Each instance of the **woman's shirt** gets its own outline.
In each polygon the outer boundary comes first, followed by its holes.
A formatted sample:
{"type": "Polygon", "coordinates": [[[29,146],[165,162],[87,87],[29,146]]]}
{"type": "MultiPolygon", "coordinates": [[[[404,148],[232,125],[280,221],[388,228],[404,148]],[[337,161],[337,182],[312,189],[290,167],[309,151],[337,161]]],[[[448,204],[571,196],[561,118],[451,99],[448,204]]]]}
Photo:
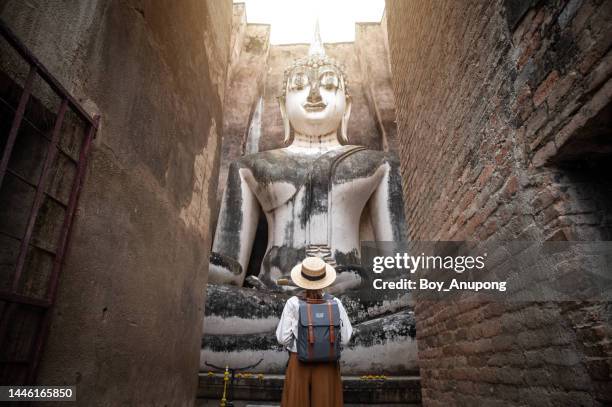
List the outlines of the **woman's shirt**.
{"type": "MultiPolygon", "coordinates": [[[[276,335],[278,342],[292,352],[297,352],[296,340],[298,333],[299,309],[299,299],[296,295],[287,300],[285,305],[278,325],[276,331],[276,335]]],[[[334,298],[339,308],[341,332],[341,344],[346,345],[351,338],[353,329],[345,309],[339,299],[334,298]]]]}

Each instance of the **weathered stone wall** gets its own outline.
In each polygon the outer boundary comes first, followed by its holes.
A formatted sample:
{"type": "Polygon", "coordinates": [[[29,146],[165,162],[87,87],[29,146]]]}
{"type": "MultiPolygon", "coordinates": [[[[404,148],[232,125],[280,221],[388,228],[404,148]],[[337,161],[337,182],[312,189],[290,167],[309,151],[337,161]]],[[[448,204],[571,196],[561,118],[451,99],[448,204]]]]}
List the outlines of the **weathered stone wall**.
{"type": "MultiPolygon", "coordinates": [[[[609,137],[612,88],[612,61],[609,49],[612,42],[612,3],[603,1],[579,1],[409,2],[401,0],[387,0],[389,44],[398,122],[399,145],[407,221],[411,240],[485,240],[501,242],[511,240],[607,240],[611,239],[612,195],[609,159],[612,146],[609,137]]],[[[435,304],[418,302],[415,309],[424,405],[595,405],[611,403],[610,380],[612,358],[610,345],[612,308],[609,303],[471,303],[435,304]]]]}
{"type": "Polygon", "coordinates": [[[269,39],[270,31],[270,25],[252,24],[247,24],[244,4],[235,4],[233,14],[232,39],[235,40],[231,57],[231,70],[228,77],[227,96],[224,105],[223,139],[221,155],[223,159],[221,163],[219,182],[219,202],[227,180],[227,172],[231,161],[244,155],[250,122],[258,101],[262,97],[267,71],[267,62],[270,49],[269,39]]]}
{"type": "Polygon", "coordinates": [[[78,405],[88,406],[117,405],[193,405],[196,390],[203,309],[210,243],[210,216],[214,212],[223,118],[222,109],[230,47],[232,1],[143,1],[35,2],[0,0],[0,17],[77,98],[103,119],[93,148],[73,229],[71,246],[62,275],[49,338],[43,356],[38,382],[45,385],[76,384],[78,405]]]}
{"type": "Polygon", "coordinates": [[[361,70],[361,84],[370,112],[374,119],[381,141],[381,148],[386,151],[397,151],[397,126],[395,120],[395,103],[391,81],[391,73],[386,40],[386,18],[379,23],[356,23],[356,32],[355,47],[361,70]]]}

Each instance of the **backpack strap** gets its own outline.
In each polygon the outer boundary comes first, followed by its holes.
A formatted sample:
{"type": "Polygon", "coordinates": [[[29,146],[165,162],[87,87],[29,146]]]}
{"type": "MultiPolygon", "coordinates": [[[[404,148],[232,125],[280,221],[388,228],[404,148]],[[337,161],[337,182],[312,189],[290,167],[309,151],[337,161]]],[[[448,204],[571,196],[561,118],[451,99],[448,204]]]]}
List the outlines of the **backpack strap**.
{"type": "Polygon", "coordinates": [[[335,348],[334,345],[335,339],[334,324],[333,317],[332,304],[331,300],[327,302],[328,311],[329,319],[329,327],[330,349],[330,358],[333,360],[335,352],[335,348]]]}
{"type": "Polygon", "coordinates": [[[313,348],[314,344],[314,331],[312,319],[312,308],[311,304],[307,302],[306,305],[307,309],[308,327],[308,352],[309,358],[312,357],[313,348]]]}

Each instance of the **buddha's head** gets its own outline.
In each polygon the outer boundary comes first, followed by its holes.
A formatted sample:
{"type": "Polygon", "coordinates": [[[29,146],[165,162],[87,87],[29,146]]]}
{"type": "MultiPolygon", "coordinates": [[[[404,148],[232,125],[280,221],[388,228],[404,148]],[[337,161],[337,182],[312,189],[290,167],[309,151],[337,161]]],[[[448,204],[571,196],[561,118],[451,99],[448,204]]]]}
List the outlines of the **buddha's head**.
{"type": "Polygon", "coordinates": [[[340,141],[345,144],[348,140],[347,135],[347,127],[350,114],[351,102],[347,87],[348,82],[342,66],[332,58],[326,56],[319,36],[318,23],[315,32],[315,40],[311,45],[308,57],[296,60],[285,71],[282,93],[279,97],[279,103],[284,124],[285,142],[289,141],[291,134],[291,129],[298,133],[309,136],[317,136],[330,134],[336,131],[340,141]]]}

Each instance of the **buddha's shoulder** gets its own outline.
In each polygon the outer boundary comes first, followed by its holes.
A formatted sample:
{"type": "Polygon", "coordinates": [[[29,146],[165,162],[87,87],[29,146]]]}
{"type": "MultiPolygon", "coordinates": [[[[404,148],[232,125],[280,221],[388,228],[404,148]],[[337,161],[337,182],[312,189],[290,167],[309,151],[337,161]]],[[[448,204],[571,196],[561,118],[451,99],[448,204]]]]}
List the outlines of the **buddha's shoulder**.
{"type": "Polygon", "coordinates": [[[283,166],[283,164],[294,165],[298,162],[307,160],[306,159],[296,155],[290,154],[284,149],[274,149],[276,150],[271,150],[248,154],[235,161],[238,166],[252,168],[271,165],[276,166],[283,166]]]}
{"type": "Polygon", "coordinates": [[[295,180],[299,182],[307,171],[308,165],[307,157],[302,157],[289,154],[281,148],[276,150],[270,150],[246,155],[230,164],[237,169],[247,169],[251,173],[255,180],[268,182],[281,181],[288,181],[295,180]]]}
{"type": "MultiPolygon", "coordinates": [[[[344,182],[348,180],[352,180],[358,178],[368,178],[377,175],[380,176],[388,172],[394,173],[397,166],[394,162],[394,156],[384,151],[365,148],[350,148],[351,146],[347,146],[347,151],[351,153],[344,157],[338,164],[335,170],[335,178],[336,182],[344,182]]],[[[353,146],[356,147],[363,147],[361,146],[353,146]]]]}
{"type": "Polygon", "coordinates": [[[399,161],[396,154],[384,151],[371,149],[363,146],[352,145],[346,147],[355,147],[353,148],[348,148],[348,151],[355,151],[348,156],[347,164],[365,169],[375,169],[383,165],[388,165],[392,167],[399,167],[399,161]],[[359,147],[363,147],[360,150],[359,147]]]}

